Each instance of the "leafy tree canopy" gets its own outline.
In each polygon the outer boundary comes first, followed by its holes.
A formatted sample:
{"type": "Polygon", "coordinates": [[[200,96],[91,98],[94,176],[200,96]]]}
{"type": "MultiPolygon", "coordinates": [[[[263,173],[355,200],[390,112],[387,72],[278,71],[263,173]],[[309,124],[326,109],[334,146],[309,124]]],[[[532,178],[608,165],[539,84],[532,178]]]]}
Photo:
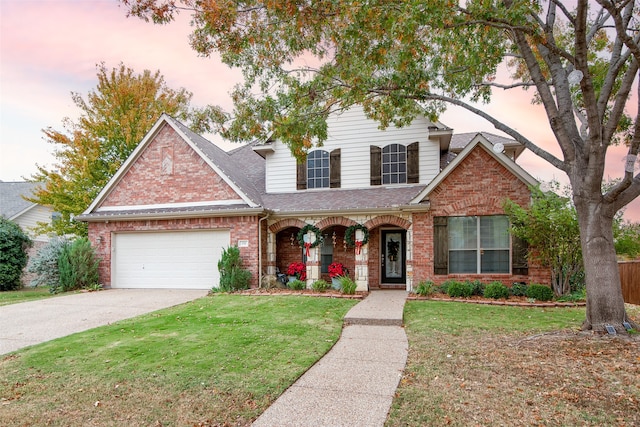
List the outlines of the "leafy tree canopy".
{"type": "Polygon", "coordinates": [[[86,235],[88,225],[73,220],[73,216],[82,213],[135,148],[163,112],[185,121],[190,121],[192,127],[200,131],[209,131],[210,119],[218,110],[209,106],[201,109],[189,108],[192,94],[183,88],[175,90],[168,87],[159,71],[153,72],[146,70],[139,74],[122,64],[110,70],[103,64],[98,64],[97,69],[98,84],[95,90],[90,91],[86,99],[80,93],[72,92],[72,100],[82,113],[76,121],[66,117],[63,121],[64,131],[48,128],[43,131],[48,141],[56,146],[55,155],[57,163],[51,170],[38,165],[38,172],[32,176],[32,181],[42,181],[43,185],[29,201],[50,206],[62,215],[52,225],[40,224],[39,232],[54,232],[60,235],[69,234],[86,235]]]}
{"type": "Polygon", "coordinates": [[[556,295],[567,295],[571,290],[570,281],[571,277],[582,270],[583,263],[578,221],[574,206],[569,198],[558,195],[559,186],[557,182],[550,183],[551,191],[543,191],[538,187],[532,188],[532,206],[522,207],[510,200],[506,200],[504,204],[505,211],[509,217],[512,227],[512,233],[528,242],[534,250],[529,253],[529,257],[538,260],[543,266],[551,268],[552,274],[552,286],[556,295]]]}

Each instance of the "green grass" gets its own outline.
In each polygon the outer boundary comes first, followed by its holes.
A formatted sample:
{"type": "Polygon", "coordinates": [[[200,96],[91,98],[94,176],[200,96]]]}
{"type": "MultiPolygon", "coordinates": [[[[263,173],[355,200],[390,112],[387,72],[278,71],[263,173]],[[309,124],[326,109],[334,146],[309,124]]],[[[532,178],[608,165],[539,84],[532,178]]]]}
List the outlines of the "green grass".
{"type": "Polygon", "coordinates": [[[51,297],[56,295],[51,294],[48,287],[26,287],[20,290],[0,292],[0,306],[11,304],[18,303],[47,298],[51,297]]]}
{"type": "Polygon", "coordinates": [[[0,364],[0,425],[158,425],[247,425],[256,417],[311,365],[329,350],[339,337],[343,316],[356,300],[283,296],[255,297],[217,294],[174,308],[157,312],[38,345],[6,357],[0,364]]]}
{"type": "Polygon", "coordinates": [[[640,425],[640,390],[638,386],[640,343],[639,339],[598,338],[578,332],[585,315],[585,308],[528,308],[427,301],[409,301],[405,308],[405,327],[409,341],[409,357],[386,426],[428,425],[433,426],[477,426],[585,425],[590,426],[613,425],[640,425]]]}

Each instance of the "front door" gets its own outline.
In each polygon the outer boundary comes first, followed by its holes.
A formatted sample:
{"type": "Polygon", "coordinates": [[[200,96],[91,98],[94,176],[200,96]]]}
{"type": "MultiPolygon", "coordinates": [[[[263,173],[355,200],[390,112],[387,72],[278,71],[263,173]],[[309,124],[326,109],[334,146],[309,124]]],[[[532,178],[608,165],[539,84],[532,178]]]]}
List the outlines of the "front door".
{"type": "Polygon", "coordinates": [[[381,284],[402,284],[406,283],[406,263],[405,259],[406,249],[406,230],[381,230],[382,245],[381,250],[381,284]]]}

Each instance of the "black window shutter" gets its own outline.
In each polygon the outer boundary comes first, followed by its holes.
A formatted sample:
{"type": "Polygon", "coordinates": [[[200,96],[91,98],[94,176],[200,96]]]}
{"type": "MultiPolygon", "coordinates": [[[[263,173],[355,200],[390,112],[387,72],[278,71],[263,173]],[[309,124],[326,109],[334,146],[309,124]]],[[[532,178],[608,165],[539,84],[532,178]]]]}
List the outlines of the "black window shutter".
{"type": "Polygon", "coordinates": [[[444,275],[448,274],[448,238],[447,217],[434,217],[433,240],[434,238],[434,274],[439,275],[444,275]]]}
{"type": "Polygon", "coordinates": [[[382,148],[374,146],[370,146],[370,170],[371,172],[370,183],[372,186],[377,185],[381,185],[382,179],[381,173],[382,165],[381,167],[382,157],[382,148]]]}
{"type": "Polygon", "coordinates": [[[419,183],[419,142],[415,142],[407,146],[407,183],[419,183]]]}
{"type": "Polygon", "coordinates": [[[302,163],[298,162],[296,163],[297,167],[297,175],[296,179],[297,185],[297,190],[303,190],[307,189],[307,163],[306,158],[302,163]]]}
{"type": "Polygon", "coordinates": [[[330,188],[340,188],[341,184],[341,149],[336,149],[330,152],[330,188]]]}
{"type": "Polygon", "coordinates": [[[524,240],[515,236],[512,236],[512,275],[528,275],[528,262],[527,258],[528,252],[528,243],[524,240]]]}

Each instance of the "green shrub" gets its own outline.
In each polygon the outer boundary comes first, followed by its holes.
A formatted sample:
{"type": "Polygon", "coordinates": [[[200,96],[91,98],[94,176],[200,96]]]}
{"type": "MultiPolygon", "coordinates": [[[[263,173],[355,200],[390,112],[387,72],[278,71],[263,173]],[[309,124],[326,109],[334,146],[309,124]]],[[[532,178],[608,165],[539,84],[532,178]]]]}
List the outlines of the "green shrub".
{"type": "Polygon", "coordinates": [[[218,263],[218,267],[220,274],[220,282],[217,291],[232,292],[237,290],[248,289],[251,281],[251,273],[249,270],[242,268],[242,259],[240,256],[240,249],[236,246],[231,246],[224,250],[218,263]]]}
{"type": "Polygon", "coordinates": [[[331,286],[332,285],[324,280],[321,279],[314,281],[311,286],[314,291],[322,292],[325,291],[331,287],[331,286]]]}
{"type": "Polygon", "coordinates": [[[21,277],[28,260],[27,250],[31,247],[32,242],[28,235],[23,231],[19,225],[0,216],[0,291],[6,291],[18,289],[22,287],[21,277]]]}
{"type": "Polygon", "coordinates": [[[77,239],[63,246],[58,259],[59,281],[58,286],[53,286],[49,289],[52,293],[65,292],[73,290],[88,288],[97,284],[99,280],[98,267],[99,261],[89,241],[85,236],[77,239]]]}
{"type": "Polygon", "coordinates": [[[485,284],[483,283],[479,280],[476,280],[468,282],[468,286],[472,287],[471,288],[471,295],[478,296],[483,296],[485,287],[485,284]]]}
{"type": "Polygon", "coordinates": [[[450,283],[447,289],[447,294],[451,297],[471,297],[473,289],[470,283],[466,282],[460,282],[456,281],[450,283]]]}
{"type": "Polygon", "coordinates": [[[423,296],[428,296],[435,292],[435,285],[433,281],[423,281],[419,282],[415,289],[415,293],[418,295],[423,296]]]}
{"type": "Polygon", "coordinates": [[[531,284],[528,288],[526,294],[527,298],[532,298],[539,301],[548,301],[552,300],[554,295],[553,290],[549,287],[544,285],[536,284],[531,284]]]}
{"type": "Polygon", "coordinates": [[[437,289],[440,292],[444,294],[448,294],[448,289],[451,284],[457,282],[454,280],[447,280],[438,286],[437,289]]]}
{"type": "Polygon", "coordinates": [[[512,284],[511,289],[511,294],[514,296],[526,296],[526,294],[528,286],[524,283],[520,282],[517,282],[512,284]]]}
{"type": "Polygon", "coordinates": [[[296,290],[301,290],[306,289],[306,282],[298,279],[288,282],[288,285],[291,289],[296,290]]]}
{"type": "Polygon", "coordinates": [[[509,297],[510,293],[509,288],[502,283],[497,281],[488,284],[485,288],[484,293],[484,297],[488,298],[499,299],[505,299],[509,297]]]}
{"type": "Polygon", "coordinates": [[[27,271],[35,275],[31,282],[31,286],[46,286],[51,288],[55,288],[59,287],[60,281],[60,275],[58,265],[58,261],[62,252],[66,246],[70,245],[69,241],[65,239],[56,237],[51,239],[48,243],[38,250],[37,254],[29,260],[27,271]]]}
{"type": "Polygon", "coordinates": [[[585,301],[586,299],[586,289],[582,288],[571,293],[557,298],[558,303],[559,302],[574,302],[585,301]]]}
{"type": "Polygon", "coordinates": [[[349,295],[354,295],[356,290],[357,286],[357,285],[352,279],[347,276],[343,276],[339,278],[341,286],[342,292],[343,293],[349,295]]]}

